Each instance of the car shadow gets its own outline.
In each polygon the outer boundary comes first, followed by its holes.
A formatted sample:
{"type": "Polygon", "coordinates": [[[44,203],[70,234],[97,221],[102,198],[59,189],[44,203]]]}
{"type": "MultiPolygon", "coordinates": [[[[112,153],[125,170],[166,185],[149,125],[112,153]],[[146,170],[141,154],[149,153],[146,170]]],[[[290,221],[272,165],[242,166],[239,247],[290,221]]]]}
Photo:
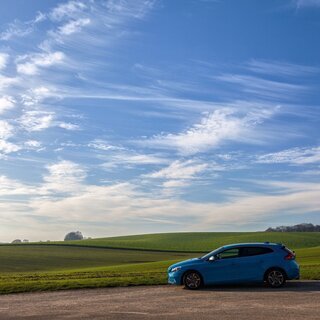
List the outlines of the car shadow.
{"type": "Polygon", "coordinates": [[[206,286],[198,290],[201,291],[225,291],[223,292],[231,291],[229,292],[236,291],[246,291],[255,292],[253,291],[259,292],[263,291],[270,292],[270,291],[275,292],[320,292],[320,281],[307,280],[303,281],[288,281],[283,287],[279,288],[270,288],[263,284],[258,283],[249,284],[225,285],[218,285],[206,286]]]}

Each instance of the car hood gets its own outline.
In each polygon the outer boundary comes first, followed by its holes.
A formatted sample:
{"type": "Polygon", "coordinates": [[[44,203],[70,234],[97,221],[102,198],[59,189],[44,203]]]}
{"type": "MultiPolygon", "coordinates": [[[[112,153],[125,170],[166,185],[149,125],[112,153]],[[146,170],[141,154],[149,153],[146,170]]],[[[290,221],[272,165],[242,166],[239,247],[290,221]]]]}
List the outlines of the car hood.
{"type": "Polygon", "coordinates": [[[168,272],[172,269],[172,268],[180,266],[182,267],[188,265],[198,264],[203,262],[203,260],[199,258],[193,258],[191,259],[190,259],[176,263],[170,266],[169,265],[168,272]]]}

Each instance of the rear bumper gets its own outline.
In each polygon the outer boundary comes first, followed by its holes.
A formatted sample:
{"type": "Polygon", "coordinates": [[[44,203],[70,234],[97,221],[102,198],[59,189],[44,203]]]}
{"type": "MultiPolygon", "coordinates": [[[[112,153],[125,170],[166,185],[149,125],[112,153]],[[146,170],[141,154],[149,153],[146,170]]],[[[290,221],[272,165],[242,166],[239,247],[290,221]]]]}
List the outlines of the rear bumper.
{"type": "Polygon", "coordinates": [[[298,265],[295,266],[286,271],[288,280],[296,280],[300,279],[300,269],[298,265]]]}

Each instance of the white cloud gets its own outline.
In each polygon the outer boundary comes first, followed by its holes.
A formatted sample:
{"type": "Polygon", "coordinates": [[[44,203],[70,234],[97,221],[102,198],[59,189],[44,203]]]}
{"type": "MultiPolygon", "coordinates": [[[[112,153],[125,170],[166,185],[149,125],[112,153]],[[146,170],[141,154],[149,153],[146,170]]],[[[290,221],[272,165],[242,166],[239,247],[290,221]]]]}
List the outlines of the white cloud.
{"type": "Polygon", "coordinates": [[[153,178],[167,179],[171,180],[176,179],[190,179],[194,178],[197,174],[201,173],[207,169],[208,168],[208,164],[204,163],[199,163],[198,161],[192,160],[182,161],[176,160],[167,167],[158,171],[146,175],[146,177],[153,178]]]}
{"type": "Polygon", "coordinates": [[[32,110],[34,111],[26,111],[22,116],[19,121],[21,125],[25,130],[30,132],[35,131],[40,131],[48,128],[52,126],[53,126],[54,114],[51,112],[32,110]]]}
{"type": "Polygon", "coordinates": [[[8,154],[20,150],[20,147],[17,145],[6,140],[14,135],[14,127],[6,121],[2,120],[0,120],[0,152],[3,154],[8,154]]]}
{"type": "Polygon", "coordinates": [[[21,147],[13,143],[9,142],[5,140],[0,139],[0,152],[4,153],[2,154],[7,154],[15,152],[20,150],[21,148],[21,147]]]}
{"type": "Polygon", "coordinates": [[[168,162],[169,161],[165,158],[157,155],[149,154],[139,154],[134,152],[124,151],[123,152],[115,154],[111,154],[107,156],[108,161],[103,164],[102,166],[107,169],[109,168],[113,168],[121,165],[128,166],[128,167],[142,165],[155,165],[164,164],[168,162]]]}
{"type": "Polygon", "coordinates": [[[4,176],[0,176],[0,197],[8,196],[13,195],[34,195],[37,191],[37,187],[36,187],[22,183],[16,180],[10,179],[8,177],[4,176]]]}
{"type": "Polygon", "coordinates": [[[183,180],[167,180],[169,181],[164,181],[162,185],[165,188],[179,188],[184,187],[189,185],[189,183],[183,180]]]}
{"type": "MultiPolygon", "coordinates": [[[[138,192],[134,185],[126,183],[107,186],[99,186],[93,185],[81,187],[71,195],[60,199],[35,199],[29,203],[33,214],[48,217],[53,217],[62,221],[85,221],[88,225],[93,222],[104,224],[117,223],[118,227],[124,221],[135,221],[141,224],[146,219],[162,219],[174,224],[180,222],[184,230],[220,230],[221,226],[232,225],[233,229],[238,226],[264,221],[268,217],[277,217],[277,215],[291,214],[302,215],[319,210],[319,184],[313,184],[303,191],[303,187],[283,189],[283,193],[275,195],[247,194],[238,195],[226,201],[218,203],[199,203],[138,192]]],[[[131,222],[126,227],[126,232],[136,232],[131,222]]]]}
{"type": "Polygon", "coordinates": [[[83,18],[75,20],[74,20],[67,23],[60,27],[59,28],[59,33],[63,35],[68,35],[81,31],[82,28],[87,25],[90,24],[90,19],[88,18],[83,18]]]}
{"type": "Polygon", "coordinates": [[[302,165],[307,164],[320,162],[320,147],[308,148],[300,148],[296,147],[298,148],[287,149],[279,152],[266,154],[264,155],[258,156],[257,161],[259,163],[267,163],[271,164],[276,163],[289,163],[298,165],[302,165]]]}
{"type": "Polygon", "coordinates": [[[6,139],[12,136],[14,131],[14,127],[9,123],[7,121],[1,120],[0,121],[0,139],[6,139]]]}
{"type": "Polygon", "coordinates": [[[41,142],[34,140],[29,140],[24,143],[25,147],[32,149],[36,149],[41,148],[42,145],[41,142]]]}
{"type": "Polygon", "coordinates": [[[0,98],[0,114],[1,114],[10,109],[14,108],[15,104],[15,100],[10,96],[3,96],[1,97],[0,98]]]}
{"type": "Polygon", "coordinates": [[[56,88],[52,86],[48,87],[43,86],[39,86],[29,90],[21,95],[22,101],[22,103],[26,106],[31,106],[36,105],[42,102],[44,99],[53,97],[56,98],[60,98],[60,94],[57,92],[56,88]]]}
{"type": "Polygon", "coordinates": [[[126,165],[130,166],[141,165],[153,165],[164,164],[168,163],[168,159],[163,156],[164,155],[154,154],[138,153],[138,152],[127,149],[121,146],[112,145],[105,141],[100,139],[95,139],[88,144],[88,147],[103,151],[108,151],[102,158],[108,160],[102,166],[107,169],[109,168],[113,168],[120,165],[126,165]]]}
{"type": "Polygon", "coordinates": [[[27,24],[21,22],[17,20],[13,21],[15,22],[9,24],[7,29],[4,31],[0,33],[0,40],[5,41],[7,41],[14,37],[23,37],[29,34],[33,31],[33,27],[27,24]]]}
{"type": "Polygon", "coordinates": [[[114,150],[120,150],[124,149],[123,147],[112,145],[105,141],[100,139],[96,139],[94,140],[88,144],[88,147],[96,149],[105,151],[114,150]]]}
{"type": "Polygon", "coordinates": [[[0,70],[4,69],[7,65],[9,59],[9,55],[5,53],[0,53],[0,70]]]}
{"type": "Polygon", "coordinates": [[[148,11],[152,8],[155,2],[155,0],[145,0],[141,1],[141,0],[134,1],[126,0],[122,1],[112,0],[108,0],[106,3],[106,7],[110,13],[110,14],[114,15],[118,14],[124,17],[131,17],[139,19],[143,18],[148,11]]]}
{"type": "Polygon", "coordinates": [[[229,140],[256,143],[258,137],[258,133],[253,131],[256,126],[272,116],[276,109],[272,109],[268,110],[264,109],[259,109],[253,110],[244,115],[239,114],[235,110],[228,108],[225,108],[215,111],[202,118],[200,123],[194,125],[189,129],[181,133],[175,134],[159,135],[155,136],[150,139],[142,141],[141,143],[150,146],[158,148],[176,149],[183,154],[188,155],[206,151],[219,145],[229,140]]]}
{"type": "Polygon", "coordinates": [[[0,73],[0,90],[4,89],[5,88],[9,87],[14,84],[17,84],[19,81],[19,79],[17,78],[2,76],[0,73]]]}
{"type": "Polygon", "coordinates": [[[8,41],[14,37],[24,37],[33,32],[37,24],[45,20],[46,19],[46,15],[40,12],[38,12],[34,19],[24,22],[22,22],[16,19],[12,23],[8,24],[8,26],[6,30],[0,33],[0,40],[4,41],[8,41]]]}
{"type": "MultiPolygon", "coordinates": [[[[273,184],[282,188],[282,192],[275,195],[255,194],[247,194],[237,195],[232,199],[227,202],[212,205],[211,212],[201,224],[204,227],[209,225],[214,226],[219,223],[227,225],[231,223],[234,225],[248,224],[263,220],[267,217],[271,218],[272,217],[282,216],[286,214],[303,216],[304,214],[312,212],[318,212],[320,204],[319,198],[320,186],[318,183],[308,183],[307,185],[304,183],[277,183],[273,184]]],[[[265,183],[270,186],[270,182],[265,183]]]]}
{"type": "Polygon", "coordinates": [[[251,60],[248,64],[248,69],[255,72],[263,74],[269,74],[279,76],[289,76],[287,77],[294,76],[309,75],[319,73],[320,69],[316,67],[303,65],[294,64],[283,62],[276,61],[260,60],[251,60]]]}
{"type": "Polygon", "coordinates": [[[61,128],[68,130],[80,130],[80,129],[79,125],[73,124],[72,123],[60,122],[58,126],[61,128]]]}
{"type": "Polygon", "coordinates": [[[87,7],[83,2],[77,1],[68,1],[68,2],[60,4],[52,10],[50,14],[49,15],[52,20],[56,21],[60,21],[65,19],[74,18],[76,17],[84,11],[87,7]]]}
{"type": "Polygon", "coordinates": [[[46,68],[54,65],[61,64],[65,59],[65,55],[64,53],[60,51],[55,51],[57,52],[48,52],[29,55],[22,57],[18,58],[17,61],[17,72],[20,73],[28,75],[34,75],[38,73],[39,73],[39,67],[44,68],[46,68]]]}
{"type": "Polygon", "coordinates": [[[45,184],[43,185],[43,189],[52,192],[62,193],[69,192],[79,192],[82,188],[82,183],[86,176],[86,171],[80,165],[70,161],[62,160],[57,163],[47,166],[49,174],[44,177],[45,184]]]}
{"type": "Polygon", "coordinates": [[[17,67],[17,72],[20,73],[28,75],[34,75],[38,73],[38,69],[36,65],[32,63],[28,62],[23,64],[18,64],[17,67]]]}

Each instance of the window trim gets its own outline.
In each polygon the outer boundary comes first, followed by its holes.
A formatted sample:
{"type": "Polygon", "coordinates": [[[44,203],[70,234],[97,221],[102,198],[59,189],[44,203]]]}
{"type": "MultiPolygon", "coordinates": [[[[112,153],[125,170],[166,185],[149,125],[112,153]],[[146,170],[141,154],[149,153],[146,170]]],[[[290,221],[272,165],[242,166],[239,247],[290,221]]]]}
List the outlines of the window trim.
{"type": "Polygon", "coordinates": [[[219,260],[232,259],[236,258],[240,258],[241,257],[240,254],[240,249],[242,248],[238,247],[233,247],[235,248],[229,248],[222,251],[218,253],[217,252],[217,256],[219,256],[219,260]],[[220,258],[220,254],[224,253],[225,252],[230,250],[238,250],[238,254],[237,256],[233,256],[229,257],[220,258]]]}

